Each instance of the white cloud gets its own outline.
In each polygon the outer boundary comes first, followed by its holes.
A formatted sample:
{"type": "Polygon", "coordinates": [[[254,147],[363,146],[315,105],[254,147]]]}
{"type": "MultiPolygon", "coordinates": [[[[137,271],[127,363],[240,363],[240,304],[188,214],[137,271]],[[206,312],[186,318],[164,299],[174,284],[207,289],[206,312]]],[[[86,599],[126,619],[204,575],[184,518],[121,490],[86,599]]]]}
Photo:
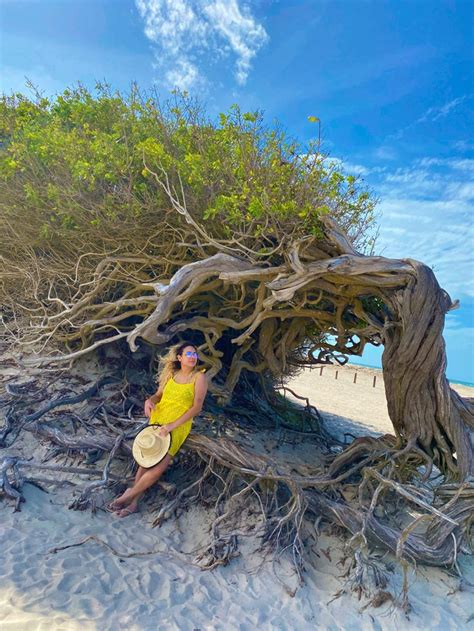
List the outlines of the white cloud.
{"type": "Polygon", "coordinates": [[[474,160],[453,158],[425,158],[417,160],[407,167],[400,167],[391,172],[387,171],[385,176],[380,182],[381,193],[384,198],[398,197],[401,192],[400,187],[403,187],[403,197],[411,197],[417,200],[423,200],[430,199],[449,206],[448,202],[462,202],[471,200],[474,196],[474,185],[472,181],[472,175],[474,171],[474,160]]]}
{"type": "Polygon", "coordinates": [[[381,160],[394,160],[397,158],[397,154],[395,150],[391,147],[387,146],[381,146],[374,150],[374,158],[381,160]]]}
{"type": "Polygon", "coordinates": [[[468,140],[460,140],[453,142],[452,146],[456,151],[460,151],[462,152],[474,150],[474,144],[472,141],[468,140]]]}
{"type": "Polygon", "coordinates": [[[430,122],[434,122],[446,116],[454,109],[468,98],[471,95],[464,95],[464,96],[456,98],[446,103],[441,106],[435,107],[430,107],[421,117],[417,119],[416,123],[430,122]]]}
{"type": "Polygon", "coordinates": [[[365,175],[369,173],[370,169],[365,166],[349,162],[342,159],[333,157],[326,158],[326,161],[329,168],[332,164],[337,168],[343,169],[347,174],[358,175],[365,175]]]}
{"type": "Polygon", "coordinates": [[[188,91],[197,84],[200,78],[199,72],[196,66],[187,60],[185,59],[178,59],[176,62],[175,67],[167,71],[165,75],[167,83],[171,86],[176,86],[183,90],[188,91]]]}
{"type": "Polygon", "coordinates": [[[267,35],[263,27],[254,20],[247,8],[240,9],[237,0],[215,0],[209,3],[204,9],[210,23],[228,44],[237,56],[237,66],[236,77],[239,84],[245,84],[250,68],[250,63],[260,47],[267,39],[267,35]]]}
{"type": "Polygon", "coordinates": [[[424,167],[436,166],[445,167],[461,171],[472,172],[474,173],[474,159],[468,159],[446,158],[442,159],[438,158],[424,158],[419,161],[420,165],[424,167]]]}
{"type": "Polygon", "coordinates": [[[437,122],[436,121],[447,116],[460,105],[473,96],[472,94],[468,94],[456,98],[440,106],[429,107],[420,117],[408,125],[388,137],[387,140],[398,140],[404,136],[407,131],[412,129],[420,124],[437,122]]]}
{"type": "Polygon", "coordinates": [[[446,195],[453,199],[464,200],[468,201],[470,200],[474,200],[474,182],[451,182],[447,184],[446,191],[446,195]]]}
{"type": "Polygon", "coordinates": [[[445,330],[449,330],[451,334],[458,335],[460,338],[465,340],[468,339],[472,342],[474,342],[474,328],[472,327],[465,326],[462,321],[458,316],[456,311],[452,311],[454,312],[449,312],[448,316],[445,322],[445,330]]]}
{"type": "Polygon", "coordinates": [[[240,85],[245,83],[251,68],[251,63],[258,51],[268,38],[266,31],[253,17],[248,7],[235,0],[135,0],[136,6],[145,24],[144,34],[154,44],[156,64],[169,87],[177,87],[186,90],[206,81],[199,69],[202,61],[206,60],[211,63],[218,57],[225,57],[232,53],[236,58],[235,78],[240,85]]]}
{"type": "Polygon", "coordinates": [[[398,187],[403,186],[405,197],[410,190],[415,196],[425,196],[433,193],[434,184],[427,169],[421,170],[417,168],[400,168],[393,172],[387,174],[384,183],[384,189],[390,191],[396,186],[398,193],[398,187]]]}
{"type": "Polygon", "coordinates": [[[370,171],[370,169],[362,165],[344,161],[343,163],[343,167],[346,172],[350,174],[357,175],[367,175],[370,171]]]}
{"type": "Polygon", "coordinates": [[[407,229],[405,228],[393,226],[391,227],[385,227],[384,230],[384,236],[391,235],[396,235],[396,237],[399,237],[407,234],[407,229]]]}

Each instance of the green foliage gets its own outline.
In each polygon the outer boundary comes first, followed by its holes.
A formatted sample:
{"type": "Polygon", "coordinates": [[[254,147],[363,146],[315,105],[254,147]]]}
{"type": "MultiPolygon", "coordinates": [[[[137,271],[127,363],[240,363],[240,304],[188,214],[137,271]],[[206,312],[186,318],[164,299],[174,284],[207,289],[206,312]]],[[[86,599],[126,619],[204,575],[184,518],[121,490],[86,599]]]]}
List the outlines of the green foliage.
{"type": "Polygon", "coordinates": [[[387,308],[385,304],[382,299],[377,296],[362,296],[360,300],[363,308],[366,313],[380,317],[385,312],[387,308]]]}
{"type": "MultiPolygon", "coordinates": [[[[98,85],[95,95],[82,87],[67,90],[53,99],[40,98],[32,100],[23,95],[3,96],[0,102],[0,189],[3,195],[2,214],[10,215],[13,207],[16,218],[28,222],[29,239],[54,248],[78,231],[93,244],[101,241],[107,226],[118,222],[140,224],[145,232],[151,220],[157,226],[169,210],[169,203],[157,179],[165,171],[172,185],[180,192],[182,184],[189,213],[216,239],[228,239],[230,235],[244,235],[251,247],[266,256],[281,241],[303,235],[321,236],[319,218],[330,212],[343,223],[345,228],[360,233],[361,222],[371,223],[374,203],[367,191],[358,189],[356,179],[337,170],[312,145],[303,149],[277,129],[265,129],[261,112],[242,112],[236,104],[219,116],[217,124],[208,121],[189,98],[175,93],[173,102],[163,106],[152,96],[142,95],[134,88],[129,96],[111,92],[106,86],[98,85]]],[[[183,219],[176,215],[173,220],[177,223],[183,219]]]]}

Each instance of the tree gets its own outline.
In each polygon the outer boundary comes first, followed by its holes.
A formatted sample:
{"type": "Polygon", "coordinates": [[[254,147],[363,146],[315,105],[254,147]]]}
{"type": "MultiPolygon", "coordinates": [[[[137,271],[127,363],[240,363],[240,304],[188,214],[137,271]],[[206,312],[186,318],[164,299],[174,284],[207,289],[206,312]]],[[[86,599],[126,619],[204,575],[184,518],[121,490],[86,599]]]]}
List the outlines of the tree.
{"type": "MultiPolygon", "coordinates": [[[[371,510],[357,514],[314,489],[330,487],[355,474],[377,482],[377,497],[422,471],[426,480],[436,465],[448,483],[470,484],[474,475],[474,404],[451,390],[445,376],[446,357],[442,335],[445,313],[455,306],[428,267],[414,260],[393,260],[373,255],[375,200],[356,178],[346,174],[320,150],[319,141],[304,149],[278,129],[265,129],[261,113],[242,113],[236,105],[215,124],[206,119],[197,104],[181,94],[165,106],[133,89],[128,98],[100,86],[96,97],[81,87],[66,91],[54,100],[4,97],[1,105],[0,218],[3,237],[1,285],[6,325],[23,345],[53,362],[78,357],[102,346],[126,340],[132,352],[143,343],[159,349],[185,336],[199,346],[207,363],[213,392],[222,406],[250,389],[261,392],[272,406],[277,404],[273,386],[305,365],[362,354],[365,344],[384,344],[383,366],[389,412],[396,436],[356,441],[334,460],[328,472],[309,481],[271,474],[269,480],[285,480],[296,502],[329,510],[348,530],[368,532],[398,551],[397,536],[392,528],[378,523],[371,510]],[[301,490],[311,486],[311,496],[301,490]]],[[[409,556],[428,562],[448,563],[469,533],[473,502],[460,485],[456,502],[446,505],[444,517],[439,510],[425,536],[404,534],[409,556]]],[[[242,471],[242,464],[225,442],[211,445],[197,436],[190,442],[228,468],[242,471]]]]}

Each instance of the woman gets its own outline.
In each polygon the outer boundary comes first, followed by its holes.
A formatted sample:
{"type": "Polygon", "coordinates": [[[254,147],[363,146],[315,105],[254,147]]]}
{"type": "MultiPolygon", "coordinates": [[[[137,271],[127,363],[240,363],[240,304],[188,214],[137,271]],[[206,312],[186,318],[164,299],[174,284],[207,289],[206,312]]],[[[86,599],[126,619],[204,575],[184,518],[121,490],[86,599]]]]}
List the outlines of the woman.
{"type": "Polygon", "coordinates": [[[195,345],[184,343],[171,348],[167,355],[160,362],[159,387],[155,394],[145,401],[144,411],[146,416],[150,418],[150,424],[157,424],[161,426],[158,432],[163,438],[171,432],[171,445],[167,454],[157,465],[149,468],[139,467],[135,477],[134,485],[109,505],[109,509],[121,518],[138,511],[138,503],[143,493],[158,480],[167,468],[189,434],[194,416],[201,411],[207,390],[207,382],[204,374],[197,369],[198,355],[195,345]]]}

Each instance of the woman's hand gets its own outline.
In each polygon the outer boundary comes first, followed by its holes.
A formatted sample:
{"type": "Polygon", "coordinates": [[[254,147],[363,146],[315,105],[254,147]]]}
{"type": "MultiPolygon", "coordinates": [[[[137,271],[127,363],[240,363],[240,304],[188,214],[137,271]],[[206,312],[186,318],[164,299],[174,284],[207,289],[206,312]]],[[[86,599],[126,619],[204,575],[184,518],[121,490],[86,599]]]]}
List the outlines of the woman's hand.
{"type": "Polygon", "coordinates": [[[168,425],[162,425],[158,430],[158,435],[163,438],[167,438],[166,437],[172,430],[172,428],[168,425]]]}
{"type": "Polygon", "coordinates": [[[153,410],[155,406],[151,398],[147,398],[144,405],[144,410],[145,416],[150,417],[153,410]]]}

